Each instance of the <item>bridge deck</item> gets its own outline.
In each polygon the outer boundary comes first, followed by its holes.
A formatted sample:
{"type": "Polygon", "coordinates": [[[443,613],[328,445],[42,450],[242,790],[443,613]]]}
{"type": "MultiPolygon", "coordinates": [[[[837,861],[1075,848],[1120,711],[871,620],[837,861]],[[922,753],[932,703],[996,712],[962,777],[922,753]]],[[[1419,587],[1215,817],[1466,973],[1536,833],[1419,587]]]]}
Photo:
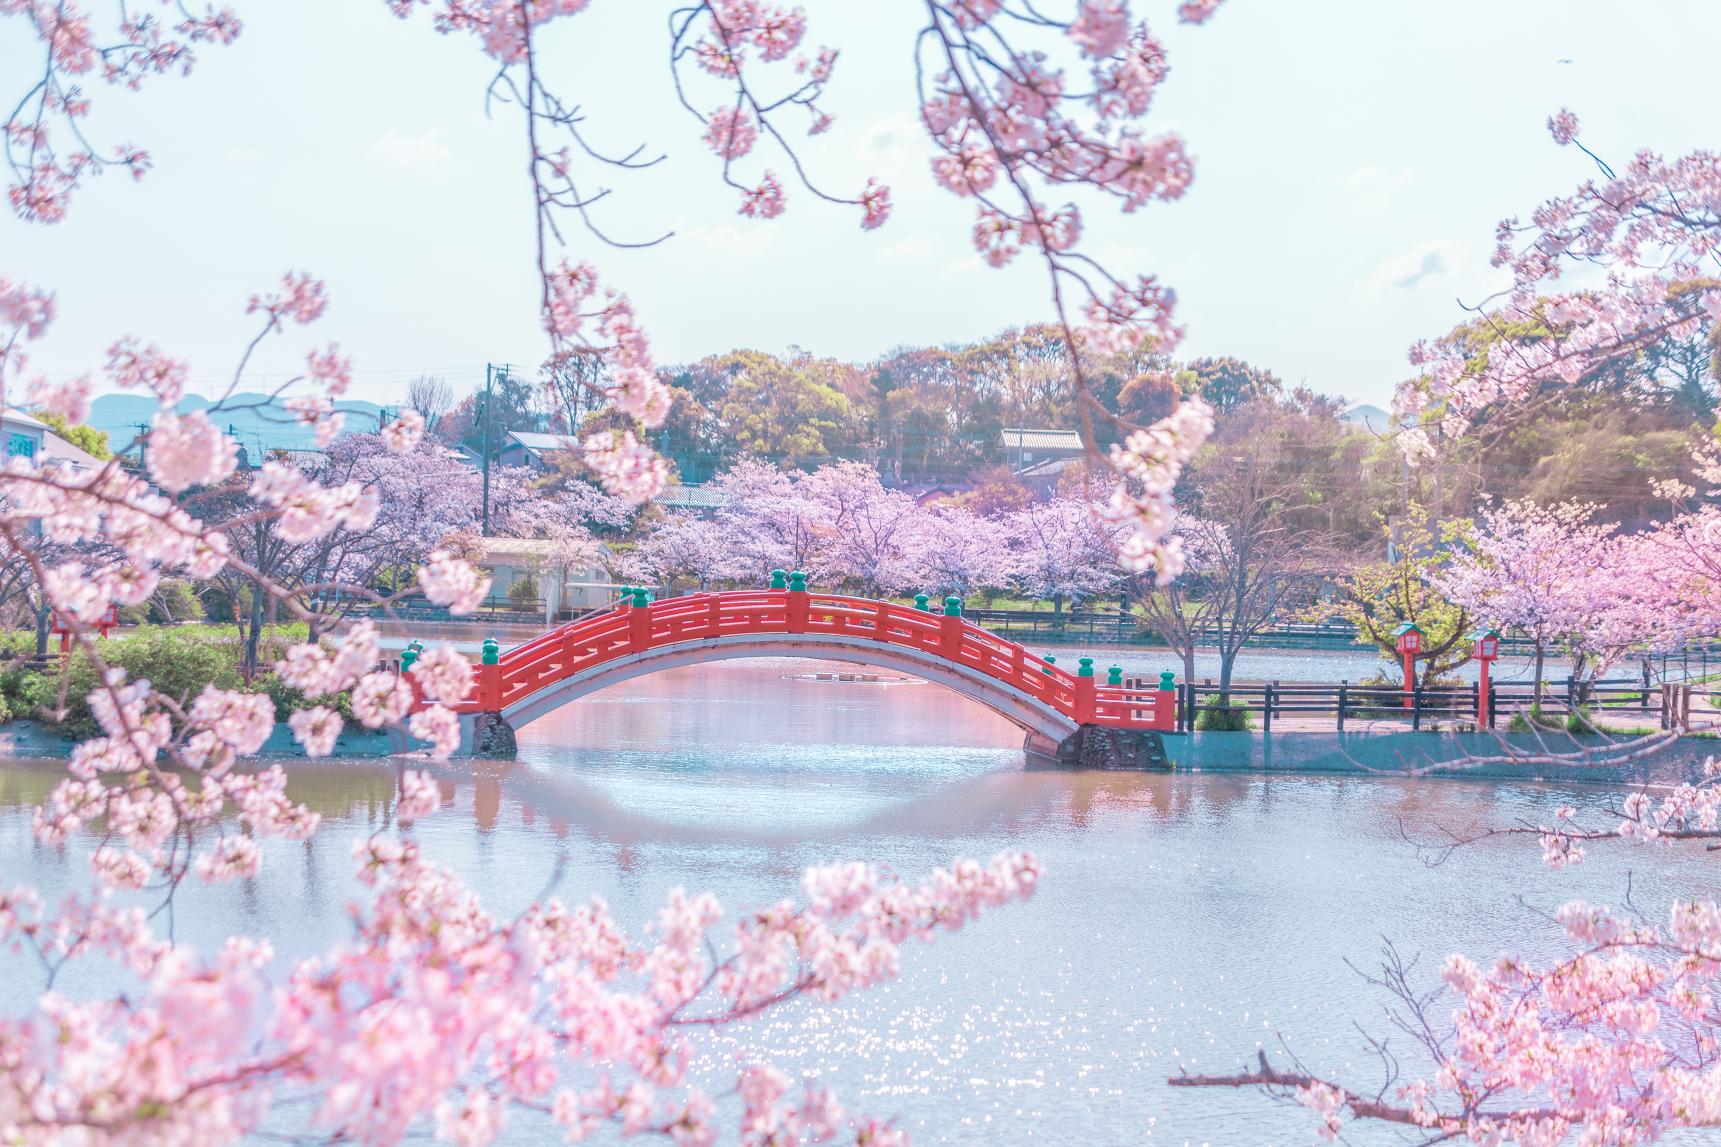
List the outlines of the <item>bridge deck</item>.
{"type": "Polygon", "coordinates": [[[1108,685],[1044,662],[1022,646],[958,617],[932,613],[890,602],[793,590],[741,590],[690,595],[637,606],[623,604],[549,631],[500,655],[496,664],[480,666],[473,693],[455,709],[462,714],[503,711],[563,679],[639,653],[739,635],[787,634],[837,638],[842,660],[853,660],[857,640],[919,651],[984,676],[997,685],[1043,703],[1082,725],[1168,730],[1175,724],[1175,691],[1108,685]]]}

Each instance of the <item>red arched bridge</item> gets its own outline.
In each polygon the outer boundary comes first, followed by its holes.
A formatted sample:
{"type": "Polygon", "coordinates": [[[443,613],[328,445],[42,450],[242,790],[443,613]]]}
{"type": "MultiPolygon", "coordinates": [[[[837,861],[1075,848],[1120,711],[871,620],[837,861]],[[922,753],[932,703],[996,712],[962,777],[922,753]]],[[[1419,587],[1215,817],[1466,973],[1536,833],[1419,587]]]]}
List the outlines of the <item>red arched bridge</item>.
{"type": "Polygon", "coordinates": [[[1172,673],[1164,673],[1152,689],[1125,683],[1115,668],[1103,682],[1094,678],[1091,658],[1083,658],[1074,674],[962,618],[959,598],[948,598],[942,612],[931,612],[922,596],[916,606],[807,591],[803,575],[785,576],[773,574],[774,589],[701,593],[654,602],[645,590],[625,591],[618,605],[556,628],[505,652],[488,640],[472,693],[456,707],[467,730],[466,748],[481,754],[510,753],[513,730],[588,693],[661,669],[741,657],[789,656],[845,661],[901,671],[950,688],[1014,722],[1026,732],[1025,747],[1031,755],[1074,762],[1092,757],[1094,741],[1113,766],[1163,762],[1156,733],[1174,729],[1176,696],[1172,673]]]}

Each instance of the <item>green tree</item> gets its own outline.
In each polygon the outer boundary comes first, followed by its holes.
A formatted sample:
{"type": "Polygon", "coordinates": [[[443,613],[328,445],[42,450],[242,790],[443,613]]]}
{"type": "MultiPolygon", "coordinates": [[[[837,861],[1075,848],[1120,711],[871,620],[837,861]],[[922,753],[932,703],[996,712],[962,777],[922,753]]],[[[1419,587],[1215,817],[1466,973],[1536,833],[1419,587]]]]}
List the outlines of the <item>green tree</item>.
{"type": "Polygon", "coordinates": [[[1135,377],[1123,386],[1118,396],[1117,413],[1130,422],[1144,426],[1168,417],[1176,408],[1184,396],[1177,377],[1169,371],[1150,371],[1135,377]]]}
{"type": "Polygon", "coordinates": [[[856,420],[853,405],[837,384],[837,364],[810,359],[784,360],[756,351],[739,351],[728,357],[738,364],[717,414],[729,437],[740,451],[790,466],[806,464],[834,457],[855,440],[856,420]]]}
{"type": "Polygon", "coordinates": [[[1423,633],[1422,651],[1418,658],[1420,682],[1427,687],[1471,659],[1472,647],[1469,636],[1474,620],[1465,610],[1444,598],[1429,583],[1450,558],[1452,544],[1468,533],[1469,521],[1443,523],[1439,539],[1425,525],[1422,507],[1413,503],[1402,521],[1383,526],[1392,560],[1375,560],[1356,567],[1335,581],[1336,599],[1311,606],[1304,616],[1315,622],[1337,617],[1356,626],[1359,644],[1374,645],[1392,665],[1400,664],[1395,630],[1406,621],[1415,624],[1423,633]]]}
{"type": "Polygon", "coordinates": [[[34,412],[32,416],[47,425],[56,435],[101,461],[109,460],[112,456],[108,433],[83,424],[72,425],[60,414],[46,410],[34,412]]]}
{"type": "Polygon", "coordinates": [[[1285,390],[1282,381],[1270,372],[1233,357],[1199,358],[1188,363],[1186,369],[1193,381],[1192,391],[1221,413],[1229,412],[1253,401],[1278,398],[1285,390]]]}

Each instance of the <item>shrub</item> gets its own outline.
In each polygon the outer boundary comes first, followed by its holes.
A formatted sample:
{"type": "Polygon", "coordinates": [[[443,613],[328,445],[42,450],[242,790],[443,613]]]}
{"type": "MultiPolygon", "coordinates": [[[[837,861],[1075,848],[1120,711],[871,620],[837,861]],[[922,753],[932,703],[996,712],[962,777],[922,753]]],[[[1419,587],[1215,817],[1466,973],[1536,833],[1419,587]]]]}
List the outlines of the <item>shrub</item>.
{"type": "Polygon", "coordinates": [[[1196,731],[1249,731],[1253,726],[1247,702],[1240,698],[1232,698],[1227,706],[1221,698],[1212,698],[1199,711],[1195,725],[1196,731]]]}
{"type": "MultiPolygon", "coordinates": [[[[188,629],[138,629],[123,637],[97,642],[97,649],[105,662],[125,669],[129,679],[148,679],[155,691],[186,705],[207,685],[236,689],[241,683],[238,667],[244,647],[233,627],[200,627],[188,629]]],[[[15,648],[34,653],[34,634],[25,632],[8,634],[0,649],[0,694],[12,718],[41,718],[48,727],[64,735],[81,738],[97,735],[99,730],[85,700],[96,685],[96,674],[87,656],[79,650],[63,663],[56,657],[46,671],[27,669],[12,653],[15,648]],[[58,721],[46,718],[60,706],[63,686],[66,710],[58,721]]],[[[305,640],[304,624],[267,630],[260,645],[263,665],[282,658],[287,645],[305,640]]],[[[276,698],[279,717],[313,703],[300,698],[297,703],[285,695],[276,698]]],[[[258,681],[257,686],[274,694],[267,683],[273,674],[258,681]]],[[[330,701],[347,716],[344,698],[330,701]]]]}
{"type": "Polygon", "coordinates": [[[535,575],[528,573],[515,580],[507,589],[507,597],[510,602],[517,606],[532,604],[539,598],[540,588],[539,583],[535,575]]]}
{"type": "Polygon", "coordinates": [[[248,692],[268,694],[274,703],[276,720],[284,723],[293,712],[323,705],[334,709],[349,723],[352,719],[350,692],[311,698],[287,684],[273,672],[260,677],[247,687],[248,692]]]}
{"type": "MultiPolygon", "coordinates": [[[[1531,707],[1527,714],[1523,712],[1515,713],[1508,724],[1507,731],[1513,733],[1526,733],[1540,731],[1573,731],[1570,724],[1570,718],[1564,718],[1543,712],[1539,705],[1531,707]]],[[[1593,731],[1586,723],[1585,727],[1576,731],[1593,731]]]]}

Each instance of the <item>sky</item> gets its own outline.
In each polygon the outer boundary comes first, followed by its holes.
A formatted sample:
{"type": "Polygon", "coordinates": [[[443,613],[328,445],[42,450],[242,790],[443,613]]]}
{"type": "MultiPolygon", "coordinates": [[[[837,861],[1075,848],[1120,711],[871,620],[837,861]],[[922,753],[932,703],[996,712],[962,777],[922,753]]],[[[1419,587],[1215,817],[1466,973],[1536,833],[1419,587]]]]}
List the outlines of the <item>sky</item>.
{"type": "MultiPolygon", "coordinates": [[[[1415,339],[1442,335],[1503,281],[1488,265],[1495,222],[1570,190],[1595,169],[1577,149],[1554,146],[1544,121],[1563,105],[1580,115],[1585,143],[1615,164],[1644,148],[1674,154],[1716,145],[1711,50],[1721,33],[1721,3],[1690,0],[1229,0],[1204,28],[1177,25],[1174,0],[1133,0],[1166,43],[1172,67],[1147,126],[1184,136],[1197,169],[1186,198],[1125,214],[1083,203],[1093,249],[1115,272],[1154,273],[1177,290],[1188,334],[1179,355],[1236,355],[1319,391],[1386,406],[1415,339]]],[[[157,166],[142,183],[114,174],[93,182],[52,229],[0,217],[0,273],[56,291],[61,318],[31,350],[35,366],[57,378],[89,372],[117,336],[136,333],[191,362],[194,391],[224,387],[255,328],[244,301],[294,269],[327,279],[333,304],[320,322],[267,345],[246,376],[259,389],[295,374],[309,346],[335,340],[355,359],[354,397],[398,404],[411,377],[440,373],[462,391],[482,383],[485,362],[538,363],[547,345],[538,325],[523,128],[511,108],[484,107],[491,70],[471,38],[438,36],[424,15],[402,23],[378,0],[231,0],[247,24],[232,47],[205,49],[192,77],[154,79],[137,94],[96,86],[95,137],[147,147],[157,166]]],[[[852,196],[872,174],[891,185],[896,209],[885,228],[863,233],[857,209],[821,204],[790,184],[788,211],[776,221],[748,221],[668,83],[668,11],[654,0],[595,0],[543,44],[547,81],[585,111],[587,134],[602,146],[665,156],[646,172],[604,173],[603,227],[622,238],[672,237],[647,251],[618,251],[570,229],[567,249],[631,297],[663,364],[746,347],[868,361],[895,346],[967,342],[1050,315],[1045,280],[1028,259],[996,271],[969,244],[973,207],[932,184],[915,106],[912,48],[918,5],[908,0],[806,0],[810,42],[843,50],[826,104],[836,124],[798,149],[819,181],[852,196]]],[[[20,21],[0,19],[0,89],[28,83],[20,21]]],[[[786,173],[786,160],[758,149],[745,162],[786,173]]],[[[721,89],[696,86],[695,103],[718,107],[721,89]]]]}

